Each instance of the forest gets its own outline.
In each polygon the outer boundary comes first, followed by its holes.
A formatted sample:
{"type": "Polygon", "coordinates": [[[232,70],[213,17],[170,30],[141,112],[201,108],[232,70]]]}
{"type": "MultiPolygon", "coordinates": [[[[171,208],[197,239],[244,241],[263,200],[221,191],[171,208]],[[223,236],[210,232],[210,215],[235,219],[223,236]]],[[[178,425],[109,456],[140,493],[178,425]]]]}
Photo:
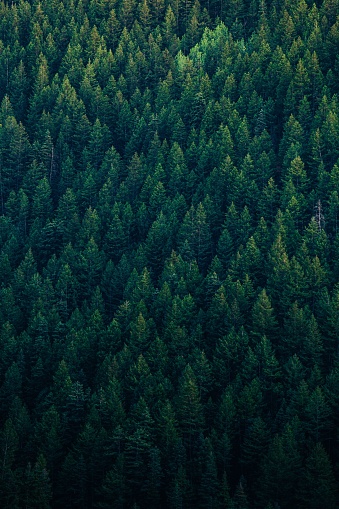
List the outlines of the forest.
{"type": "Polygon", "coordinates": [[[339,500],[339,0],[1,0],[0,15],[0,508],[10,509],[336,509],[339,500]]]}

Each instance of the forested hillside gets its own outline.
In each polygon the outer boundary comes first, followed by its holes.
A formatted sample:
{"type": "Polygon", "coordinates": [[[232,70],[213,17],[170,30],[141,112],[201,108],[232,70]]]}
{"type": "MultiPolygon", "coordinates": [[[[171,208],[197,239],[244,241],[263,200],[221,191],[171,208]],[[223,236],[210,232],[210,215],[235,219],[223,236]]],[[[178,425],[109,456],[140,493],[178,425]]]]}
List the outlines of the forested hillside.
{"type": "Polygon", "coordinates": [[[146,0],[13,0],[0,3],[0,505],[2,509],[331,509],[338,507],[339,446],[339,361],[339,0],[146,0]]]}

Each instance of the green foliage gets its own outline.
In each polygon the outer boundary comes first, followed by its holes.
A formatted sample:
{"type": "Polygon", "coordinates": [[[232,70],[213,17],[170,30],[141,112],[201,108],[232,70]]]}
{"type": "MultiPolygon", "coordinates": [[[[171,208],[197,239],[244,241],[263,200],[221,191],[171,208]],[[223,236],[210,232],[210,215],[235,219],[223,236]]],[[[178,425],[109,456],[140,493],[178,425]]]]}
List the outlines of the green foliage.
{"type": "Polygon", "coordinates": [[[338,506],[337,430],[338,426],[339,241],[338,228],[339,197],[338,1],[184,0],[58,0],[34,2],[22,0],[0,4],[0,504],[1,508],[210,508],[333,508],[338,506]]]}
{"type": "Polygon", "coordinates": [[[303,507],[319,508],[326,504],[326,507],[335,507],[335,490],[335,481],[329,458],[322,444],[317,443],[310,453],[306,460],[305,470],[304,470],[300,484],[300,488],[299,497],[303,507]]]}

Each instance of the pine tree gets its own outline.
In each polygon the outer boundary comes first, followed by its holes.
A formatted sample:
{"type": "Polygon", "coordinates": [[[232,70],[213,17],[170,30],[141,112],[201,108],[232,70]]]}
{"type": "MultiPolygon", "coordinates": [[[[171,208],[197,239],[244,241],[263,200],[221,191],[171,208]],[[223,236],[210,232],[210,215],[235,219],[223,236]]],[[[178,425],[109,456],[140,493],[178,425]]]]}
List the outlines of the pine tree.
{"type": "Polygon", "coordinates": [[[259,335],[265,335],[273,339],[275,335],[277,324],[271,304],[269,297],[268,297],[265,289],[263,289],[254,305],[252,310],[253,322],[253,332],[259,335]]]}
{"type": "Polygon", "coordinates": [[[278,503],[282,507],[289,507],[296,502],[296,486],[300,477],[301,459],[296,440],[296,429],[287,424],[282,435],[276,435],[271,442],[267,456],[262,460],[262,474],[263,478],[260,484],[259,499],[265,503],[269,501],[274,504],[278,503]]]}
{"type": "Polygon", "coordinates": [[[18,436],[14,429],[12,421],[9,418],[4,424],[4,426],[0,433],[1,454],[2,460],[1,476],[0,497],[1,503],[6,507],[17,506],[19,502],[18,498],[20,487],[20,481],[17,474],[14,469],[12,470],[11,468],[13,464],[16,451],[18,447],[18,436]]]}
{"type": "Polygon", "coordinates": [[[22,498],[27,507],[40,507],[43,509],[49,509],[52,496],[51,488],[48,471],[46,467],[46,459],[40,454],[33,468],[32,468],[31,464],[28,464],[24,478],[22,498]]]}
{"type": "Polygon", "coordinates": [[[305,468],[301,475],[298,493],[298,497],[303,507],[316,508],[324,507],[324,503],[329,508],[334,508],[336,504],[335,493],[335,482],[332,467],[329,457],[321,443],[317,443],[311,451],[306,460],[305,468]]]}
{"type": "Polygon", "coordinates": [[[188,364],[185,369],[179,388],[177,408],[179,425],[184,437],[185,445],[187,446],[189,455],[191,458],[194,440],[201,429],[203,422],[202,406],[200,400],[196,378],[190,365],[188,364]]]}
{"type": "Polygon", "coordinates": [[[138,500],[143,483],[147,476],[148,465],[148,461],[153,442],[152,433],[154,424],[147,405],[143,398],[140,399],[132,409],[128,436],[126,442],[126,478],[128,481],[128,485],[132,491],[131,494],[133,498],[138,500]]]}

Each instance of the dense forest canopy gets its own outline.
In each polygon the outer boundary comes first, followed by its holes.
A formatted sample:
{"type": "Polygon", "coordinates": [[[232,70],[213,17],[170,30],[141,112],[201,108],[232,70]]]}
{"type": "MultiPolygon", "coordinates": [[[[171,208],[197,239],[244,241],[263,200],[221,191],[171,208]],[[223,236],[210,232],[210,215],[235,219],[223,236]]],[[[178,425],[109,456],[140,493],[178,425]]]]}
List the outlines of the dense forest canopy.
{"type": "Polygon", "coordinates": [[[0,504],[3,509],[93,508],[140,509],[334,509],[338,506],[339,449],[338,444],[339,406],[339,0],[92,0],[13,0],[0,3],[0,504]]]}

